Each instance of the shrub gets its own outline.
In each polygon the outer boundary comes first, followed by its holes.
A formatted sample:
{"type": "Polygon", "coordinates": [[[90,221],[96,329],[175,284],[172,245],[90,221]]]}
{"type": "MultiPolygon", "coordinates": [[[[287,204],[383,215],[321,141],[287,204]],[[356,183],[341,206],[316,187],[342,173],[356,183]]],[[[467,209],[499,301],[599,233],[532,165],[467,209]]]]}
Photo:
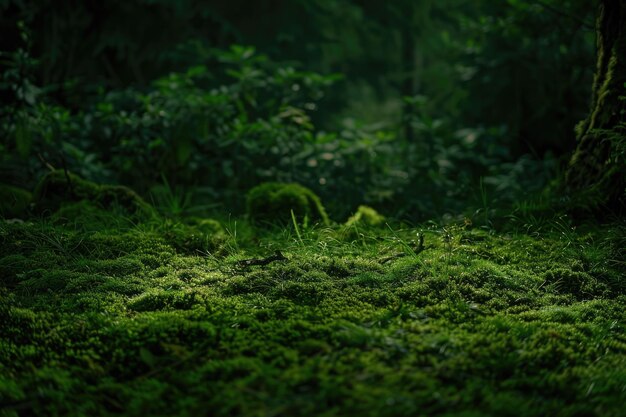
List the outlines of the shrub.
{"type": "Polygon", "coordinates": [[[247,196],[247,205],[248,215],[251,221],[256,224],[271,223],[288,223],[291,219],[291,211],[300,220],[306,219],[321,223],[325,225],[329,225],[329,219],[319,197],[309,189],[296,183],[282,183],[268,182],[260,185],[250,190],[247,196]]]}

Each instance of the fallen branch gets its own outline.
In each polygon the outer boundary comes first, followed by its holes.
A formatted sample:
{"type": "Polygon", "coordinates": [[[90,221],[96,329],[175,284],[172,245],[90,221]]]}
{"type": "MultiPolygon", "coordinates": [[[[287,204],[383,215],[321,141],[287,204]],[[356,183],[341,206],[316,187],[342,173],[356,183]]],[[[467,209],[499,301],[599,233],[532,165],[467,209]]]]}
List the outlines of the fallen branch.
{"type": "Polygon", "coordinates": [[[246,268],[253,266],[264,266],[276,261],[283,261],[288,259],[277,249],[274,254],[268,257],[259,259],[249,259],[243,260],[236,262],[237,267],[246,268]]]}

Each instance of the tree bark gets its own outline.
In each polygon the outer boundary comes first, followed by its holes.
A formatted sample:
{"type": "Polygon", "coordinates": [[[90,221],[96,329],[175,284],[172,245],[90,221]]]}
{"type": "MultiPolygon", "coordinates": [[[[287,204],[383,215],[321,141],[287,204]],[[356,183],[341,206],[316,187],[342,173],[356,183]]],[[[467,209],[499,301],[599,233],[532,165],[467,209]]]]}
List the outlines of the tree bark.
{"type": "Polygon", "coordinates": [[[578,145],[569,163],[565,177],[565,185],[575,207],[613,211],[624,208],[624,198],[625,186],[623,166],[615,157],[615,134],[621,134],[618,130],[625,122],[624,109],[625,101],[619,97],[626,96],[626,0],[600,0],[596,25],[597,41],[597,60],[595,77],[592,89],[591,106],[588,116],[576,128],[578,145]]]}

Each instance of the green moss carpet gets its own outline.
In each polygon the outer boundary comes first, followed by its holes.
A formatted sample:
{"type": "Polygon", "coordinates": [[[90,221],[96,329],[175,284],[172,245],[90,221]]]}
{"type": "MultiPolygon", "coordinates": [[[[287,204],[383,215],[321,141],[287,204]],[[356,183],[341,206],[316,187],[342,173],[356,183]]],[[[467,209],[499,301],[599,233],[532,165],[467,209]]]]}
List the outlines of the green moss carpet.
{"type": "Polygon", "coordinates": [[[52,216],[0,221],[0,415],[5,416],[39,415],[52,416],[231,416],[506,416],[620,416],[626,399],[626,358],[623,225],[593,227],[593,232],[571,228],[564,218],[506,232],[485,231],[464,223],[414,228],[400,226],[366,227],[350,232],[345,226],[289,227],[260,230],[233,221],[203,229],[197,219],[191,224],[157,218],[141,222],[84,202],[67,205],[52,216]],[[267,258],[278,249],[285,259],[267,258]]]}

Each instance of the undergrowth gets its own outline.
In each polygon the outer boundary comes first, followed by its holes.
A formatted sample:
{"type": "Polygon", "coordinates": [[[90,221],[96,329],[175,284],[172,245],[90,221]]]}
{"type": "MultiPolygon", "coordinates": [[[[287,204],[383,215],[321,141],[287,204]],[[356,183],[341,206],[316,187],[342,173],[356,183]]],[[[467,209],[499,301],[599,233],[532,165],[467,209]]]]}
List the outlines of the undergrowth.
{"type": "Polygon", "coordinates": [[[244,221],[210,222],[210,231],[202,231],[198,219],[186,222],[154,218],[145,222],[124,219],[80,202],[48,218],[0,222],[0,416],[202,415],[441,416],[621,415],[626,397],[626,298],[624,294],[624,226],[617,224],[585,230],[572,228],[565,218],[547,221],[536,229],[516,227],[497,233],[463,223],[410,228],[390,223],[387,228],[361,226],[352,234],[337,225],[255,230],[244,221]],[[258,265],[245,260],[262,259],[278,251],[286,258],[258,265]]]}

